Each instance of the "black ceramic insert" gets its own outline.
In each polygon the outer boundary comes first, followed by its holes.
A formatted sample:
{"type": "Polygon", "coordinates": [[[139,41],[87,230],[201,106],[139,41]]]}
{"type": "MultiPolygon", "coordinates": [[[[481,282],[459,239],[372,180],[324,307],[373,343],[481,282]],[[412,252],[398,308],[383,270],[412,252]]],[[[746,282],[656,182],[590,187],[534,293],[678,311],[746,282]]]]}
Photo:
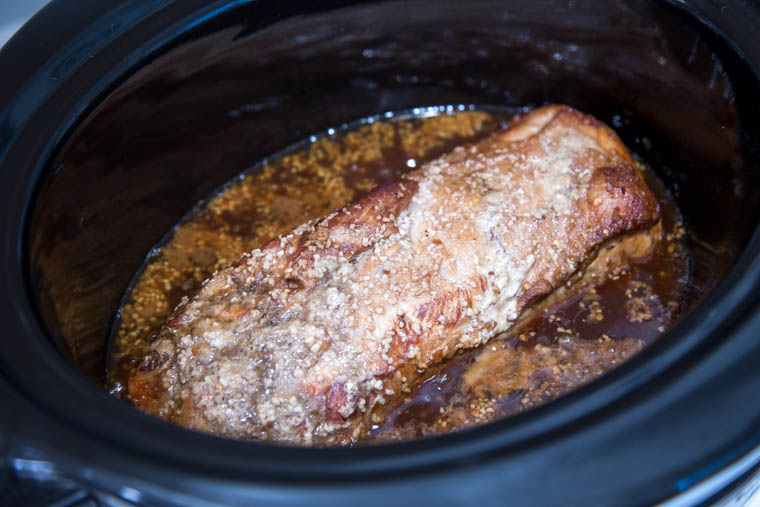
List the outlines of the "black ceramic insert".
{"type": "Polygon", "coordinates": [[[688,306],[693,307],[724,274],[756,225],[757,207],[752,168],[757,165],[758,114],[757,91],[738,62],[720,57],[710,45],[713,41],[683,23],[675,13],[641,2],[580,3],[573,6],[543,2],[449,2],[435,3],[376,3],[333,9],[323,3],[307,12],[302,6],[289,18],[286,5],[268,19],[258,4],[229,11],[144,60],[75,128],[50,164],[34,204],[29,231],[29,256],[32,287],[48,329],[83,373],[102,381],[105,336],[126,284],[152,246],[193,205],[219,185],[264,158],[310,135],[368,115],[418,106],[459,103],[486,105],[533,106],[549,102],[565,103],[592,114],[617,128],[627,145],[648,161],[675,192],[695,246],[694,283],[688,306]]]}
{"type": "Polygon", "coordinates": [[[760,146],[760,49],[751,28],[760,26],[760,13],[738,2],[720,11],[709,2],[577,1],[289,1],[175,2],[125,1],[113,9],[93,1],[79,4],[57,0],[0,53],[3,72],[12,64],[19,70],[0,87],[0,161],[4,286],[2,296],[7,333],[0,344],[0,399],[17,408],[0,416],[14,454],[34,451],[56,463],[64,475],[91,482],[127,498],[181,501],[189,494],[209,499],[351,503],[361,494],[456,503],[466,500],[500,503],[507,497],[545,503],[567,499],[568,490],[579,503],[608,503],[621,498],[644,504],[665,499],[724,468],[759,443],[760,408],[745,403],[760,387],[754,367],[760,357],[760,345],[752,338],[757,319],[760,146]],[[627,145],[653,167],[674,193],[684,216],[693,252],[692,287],[680,326],[611,375],[538,410],[480,428],[418,442],[364,449],[306,450],[227,441],[182,430],[145,416],[101,392],[108,329],[127,284],[153,245],[197,202],[221,184],[265,158],[310,135],[369,115],[427,105],[536,106],[548,102],[565,103],[592,114],[616,128],[627,145]],[[34,27],[42,36],[46,51],[32,43],[34,27]]]}

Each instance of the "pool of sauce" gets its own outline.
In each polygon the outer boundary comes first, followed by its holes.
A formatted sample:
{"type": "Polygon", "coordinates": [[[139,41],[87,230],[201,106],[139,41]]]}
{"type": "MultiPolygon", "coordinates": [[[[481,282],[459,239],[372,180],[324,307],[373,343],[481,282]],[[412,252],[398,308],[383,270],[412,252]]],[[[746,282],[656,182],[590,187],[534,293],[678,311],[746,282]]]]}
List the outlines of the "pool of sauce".
{"type": "MultiPolygon", "coordinates": [[[[313,137],[250,169],[195,207],[151,252],[134,279],[115,318],[107,361],[107,387],[110,393],[122,398],[129,372],[148,351],[166,318],[183,297],[192,297],[204,280],[217,270],[238,261],[241,255],[305,222],[325,215],[375,187],[442,155],[458,145],[474,142],[506,126],[517,111],[459,105],[422,108],[370,118],[313,137]]],[[[359,443],[377,443],[428,436],[476,425],[518,413],[556,398],[604,374],[650,344],[671,327],[680,316],[689,274],[689,256],[681,217],[669,193],[649,169],[642,165],[646,178],[663,205],[665,235],[651,256],[619,271],[604,283],[586,289],[532,320],[517,333],[500,335],[481,347],[464,352],[430,370],[422,382],[412,389],[384,421],[378,421],[359,443]]]]}

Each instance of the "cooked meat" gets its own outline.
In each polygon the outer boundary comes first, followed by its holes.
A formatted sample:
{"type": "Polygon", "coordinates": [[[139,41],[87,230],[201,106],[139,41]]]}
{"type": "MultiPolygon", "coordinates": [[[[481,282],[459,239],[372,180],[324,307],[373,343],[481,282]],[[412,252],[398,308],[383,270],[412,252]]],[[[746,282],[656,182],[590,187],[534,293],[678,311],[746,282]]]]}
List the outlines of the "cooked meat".
{"type": "Polygon", "coordinates": [[[581,278],[587,266],[603,274],[634,256],[647,255],[659,228],[660,204],[644,182],[631,157],[613,131],[591,117],[564,106],[546,106],[517,118],[509,128],[469,147],[462,147],[318,221],[305,224],[243,257],[240,262],[211,276],[194,298],[181,302],[156,339],[152,353],[129,375],[128,396],[138,408],[179,425],[228,437],[310,445],[345,444],[364,434],[428,367],[511,328],[532,308],[539,308],[546,295],[581,278]],[[604,251],[604,270],[592,259],[604,251]]]}

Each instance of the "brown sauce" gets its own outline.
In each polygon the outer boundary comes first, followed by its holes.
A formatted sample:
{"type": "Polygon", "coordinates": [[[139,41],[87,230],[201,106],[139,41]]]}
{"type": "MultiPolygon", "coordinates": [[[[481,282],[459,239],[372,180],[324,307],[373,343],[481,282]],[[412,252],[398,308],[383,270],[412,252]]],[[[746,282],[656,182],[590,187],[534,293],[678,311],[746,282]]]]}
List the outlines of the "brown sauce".
{"type": "MultiPolygon", "coordinates": [[[[215,271],[237,261],[241,255],[311,219],[321,217],[373,188],[453,149],[457,145],[476,141],[505,126],[515,111],[497,112],[461,106],[415,109],[412,113],[372,118],[310,140],[260,164],[199,205],[151,253],[128,291],[115,321],[108,361],[108,390],[121,398],[129,370],[147,353],[163,322],[183,296],[192,297],[202,281],[215,271]]],[[[570,391],[609,371],[661,336],[679,318],[689,275],[689,258],[679,213],[669,193],[649,169],[643,168],[649,183],[663,204],[665,236],[651,257],[626,268],[601,285],[588,288],[534,319],[515,334],[496,337],[486,345],[463,353],[436,367],[406,397],[385,421],[379,421],[363,444],[422,437],[480,424],[527,410],[570,391]]]]}

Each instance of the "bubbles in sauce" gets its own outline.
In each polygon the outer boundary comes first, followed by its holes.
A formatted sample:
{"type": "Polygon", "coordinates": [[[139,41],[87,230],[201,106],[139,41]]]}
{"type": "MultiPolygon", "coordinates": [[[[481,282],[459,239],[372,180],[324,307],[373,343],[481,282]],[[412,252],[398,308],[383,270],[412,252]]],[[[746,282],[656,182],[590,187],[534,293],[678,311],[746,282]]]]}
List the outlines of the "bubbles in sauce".
{"type": "MultiPolygon", "coordinates": [[[[452,105],[416,109],[372,117],[311,138],[252,168],[193,209],[150,254],[128,290],[115,321],[108,359],[108,390],[121,397],[128,372],[147,353],[163,322],[183,297],[192,297],[202,281],[215,271],[238,261],[241,255],[311,219],[321,217],[372,189],[452,150],[457,145],[474,142],[506,126],[517,111],[452,105]]],[[[385,421],[377,421],[370,434],[358,443],[373,443],[422,437],[467,427],[518,413],[560,396],[606,373],[658,338],[680,317],[689,274],[689,258],[681,218],[671,196],[649,168],[642,166],[646,179],[663,204],[665,236],[651,257],[627,267],[602,284],[586,289],[523,325],[518,333],[496,337],[484,346],[460,354],[431,370],[427,378],[412,389],[385,421]]]]}

